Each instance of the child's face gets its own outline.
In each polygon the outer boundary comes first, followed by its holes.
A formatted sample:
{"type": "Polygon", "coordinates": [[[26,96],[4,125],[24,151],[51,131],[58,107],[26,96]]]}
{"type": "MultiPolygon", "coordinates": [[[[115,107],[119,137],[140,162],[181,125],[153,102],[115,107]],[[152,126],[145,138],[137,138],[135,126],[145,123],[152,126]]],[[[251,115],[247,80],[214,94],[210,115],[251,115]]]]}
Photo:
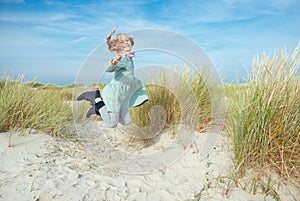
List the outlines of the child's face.
{"type": "Polygon", "coordinates": [[[126,52],[131,50],[132,46],[131,42],[127,36],[125,35],[120,35],[120,37],[118,43],[118,44],[120,51],[124,51],[126,52]]]}

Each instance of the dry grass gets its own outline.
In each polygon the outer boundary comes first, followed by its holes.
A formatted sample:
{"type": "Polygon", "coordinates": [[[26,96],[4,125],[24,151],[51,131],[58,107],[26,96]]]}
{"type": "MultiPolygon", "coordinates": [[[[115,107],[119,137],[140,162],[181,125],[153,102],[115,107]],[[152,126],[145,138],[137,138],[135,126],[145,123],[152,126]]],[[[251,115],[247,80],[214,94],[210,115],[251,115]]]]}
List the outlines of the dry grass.
{"type": "Polygon", "coordinates": [[[205,130],[210,121],[211,107],[209,92],[207,87],[201,76],[202,75],[190,73],[185,66],[181,72],[176,67],[174,71],[166,69],[162,69],[157,79],[152,82],[155,84],[148,84],[146,87],[149,97],[149,101],[141,107],[131,109],[131,114],[135,125],[128,128],[128,132],[139,138],[146,140],[153,137],[157,133],[164,129],[168,128],[174,136],[177,126],[183,124],[194,129],[205,130]]]}
{"type": "Polygon", "coordinates": [[[0,120],[1,118],[0,127],[0,132],[19,129],[34,129],[43,131],[55,135],[63,133],[67,124],[72,118],[72,111],[70,106],[64,103],[66,99],[65,95],[61,95],[66,93],[57,93],[57,89],[38,90],[27,84],[22,82],[22,76],[16,80],[9,78],[5,81],[1,82],[0,89],[0,120]]]}
{"type": "Polygon", "coordinates": [[[242,174],[246,168],[253,168],[257,171],[257,175],[264,175],[270,171],[275,171],[285,178],[300,178],[300,161],[299,157],[300,149],[300,103],[299,99],[300,95],[299,65],[300,59],[299,52],[299,44],[290,56],[285,50],[281,51],[275,51],[273,57],[268,56],[264,53],[259,59],[258,55],[253,61],[253,68],[249,84],[243,86],[241,90],[229,90],[230,104],[228,111],[228,119],[227,124],[230,134],[232,135],[235,161],[237,170],[242,174]]]}

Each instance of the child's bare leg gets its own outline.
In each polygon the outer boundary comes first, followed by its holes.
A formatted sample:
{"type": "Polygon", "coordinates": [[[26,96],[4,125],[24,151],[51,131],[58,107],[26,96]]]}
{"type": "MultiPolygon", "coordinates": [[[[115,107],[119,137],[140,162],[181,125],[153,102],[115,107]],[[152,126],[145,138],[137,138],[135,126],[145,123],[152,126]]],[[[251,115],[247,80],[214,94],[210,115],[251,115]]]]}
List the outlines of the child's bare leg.
{"type": "Polygon", "coordinates": [[[95,103],[99,103],[98,102],[102,101],[102,98],[96,98],[95,101],[95,103]]]}

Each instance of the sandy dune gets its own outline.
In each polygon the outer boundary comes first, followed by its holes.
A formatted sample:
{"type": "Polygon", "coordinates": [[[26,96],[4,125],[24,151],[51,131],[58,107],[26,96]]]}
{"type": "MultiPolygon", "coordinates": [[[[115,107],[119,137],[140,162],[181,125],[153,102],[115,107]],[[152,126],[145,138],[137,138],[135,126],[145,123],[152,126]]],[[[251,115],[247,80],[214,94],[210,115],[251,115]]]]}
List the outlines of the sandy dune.
{"type": "MultiPolygon", "coordinates": [[[[199,154],[202,145],[205,141],[207,134],[196,133],[191,144],[183,149],[177,148],[182,145],[179,138],[174,138],[166,131],[150,146],[142,148],[133,145],[138,143],[130,141],[129,137],[120,128],[110,129],[105,127],[102,122],[88,121],[77,125],[78,138],[80,142],[76,140],[57,140],[44,133],[26,134],[19,136],[16,132],[14,136],[14,147],[8,147],[9,133],[0,133],[0,200],[37,200],[41,201],[50,200],[134,200],[140,201],[144,200],[155,201],[193,200],[195,195],[201,191],[201,200],[216,201],[224,200],[241,201],[274,200],[273,198],[260,195],[253,195],[237,188],[230,188],[226,195],[226,184],[217,179],[226,175],[232,168],[232,153],[229,144],[224,136],[220,136],[218,141],[213,150],[206,159],[200,159],[199,154]],[[165,154],[174,147],[179,152],[170,152],[171,155],[165,154]],[[172,157],[168,161],[168,156],[172,157]]],[[[177,132],[185,133],[184,129],[177,132]]]]}

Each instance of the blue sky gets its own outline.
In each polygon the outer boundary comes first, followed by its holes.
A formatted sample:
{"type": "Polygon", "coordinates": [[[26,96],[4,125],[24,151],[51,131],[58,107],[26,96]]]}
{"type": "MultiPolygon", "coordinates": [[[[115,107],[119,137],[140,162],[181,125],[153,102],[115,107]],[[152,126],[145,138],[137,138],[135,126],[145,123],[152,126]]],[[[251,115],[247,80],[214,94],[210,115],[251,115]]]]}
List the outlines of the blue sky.
{"type": "Polygon", "coordinates": [[[86,57],[100,45],[104,44],[106,35],[113,27],[117,27],[119,32],[130,32],[151,28],[169,30],[181,34],[198,44],[208,55],[215,64],[225,82],[232,83],[236,78],[236,74],[243,79],[251,66],[253,56],[264,52],[271,53],[276,49],[286,48],[290,53],[296,46],[300,38],[300,0],[267,0],[263,1],[253,0],[224,0],[206,1],[182,0],[178,1],[164,0],[142,0],[138,1],[128,0],[103,1],[99,0],[62,1],[42,0],[0,0],[0,77],[6,78],[9,70],[12,75],[25,74],[25,79],[45,83],[52,83],[60,85],[72,84],[75,80],[79,70],[86,57]]]}

